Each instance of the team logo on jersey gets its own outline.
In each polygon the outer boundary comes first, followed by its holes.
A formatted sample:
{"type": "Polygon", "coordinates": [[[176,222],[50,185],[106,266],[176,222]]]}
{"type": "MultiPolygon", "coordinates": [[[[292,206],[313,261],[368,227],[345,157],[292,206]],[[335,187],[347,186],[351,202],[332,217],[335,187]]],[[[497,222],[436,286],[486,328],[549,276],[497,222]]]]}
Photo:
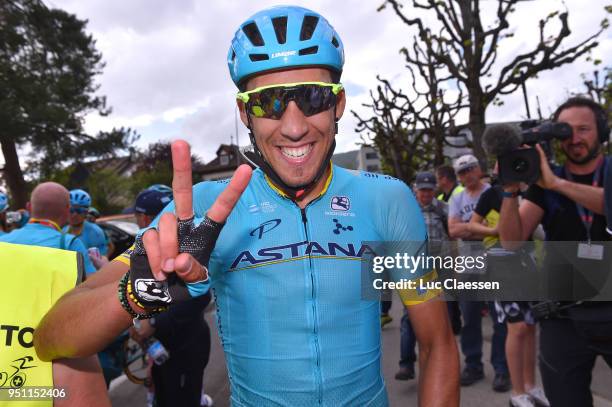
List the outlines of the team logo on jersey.
{"type": "Polygon", "coordinates": [[[268,221],[261,224],[261,225],[254,229],[250,232],[250,236],[258,236],[258,239],[262,239],[263,235],[268,232],[274,229],[281,223],[281,219],[273,219],[268,221]]]}
{"type": "Polygon", "coordinates": [[[350,208],[350,201],[348,197],[344,196],[333,196],[331,200],[330,207],[331,205],[331,210],[336,211],[348,211],[350,208]]]}
{"type": "Polygon", "coordinates": [[[353,227],[349,225],[347,226],[343,226],[342,223],[341,225],[337,219],[333,219],[333,221],[335,224],[335,228],[333,231],[333,233],[338,235],[339,233],[340,235],[341,231],[353,231],[353,227]]]}

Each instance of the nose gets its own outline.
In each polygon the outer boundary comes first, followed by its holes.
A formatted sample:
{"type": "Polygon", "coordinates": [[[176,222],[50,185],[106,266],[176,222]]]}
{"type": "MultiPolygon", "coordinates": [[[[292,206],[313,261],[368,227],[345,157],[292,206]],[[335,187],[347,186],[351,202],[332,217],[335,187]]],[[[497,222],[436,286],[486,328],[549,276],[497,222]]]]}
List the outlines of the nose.
{"type": "Polygon", "coordinates": [[[572,135],[570,139],[572,144],[578,143],[584,140],[582,138],[579,134],[580,133],[578,128],[576,126],[572,126],[572,135]]]}
{"type": "Polygon", "coordinates": [[[281,125],[280,130],[282,135],[294,141],[297,141],[307,134],[308,130],[308,124],[305,116],[294,101],[290,101],[281,119],[281,125]]]}

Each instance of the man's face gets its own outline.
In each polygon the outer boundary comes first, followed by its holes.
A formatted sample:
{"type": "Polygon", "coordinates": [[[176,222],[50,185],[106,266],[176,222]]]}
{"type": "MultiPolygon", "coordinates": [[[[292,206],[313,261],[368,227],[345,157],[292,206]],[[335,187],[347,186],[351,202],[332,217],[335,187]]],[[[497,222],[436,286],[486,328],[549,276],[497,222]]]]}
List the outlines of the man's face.
{"type": "Polygon", "coordinates": [[[596,119],[592,110],[587,107],[571,107],[561,111],[558,117],[558,122],[566,122],[572,127],[573,133],[572,137],[566,140],[561,143],[562,148],[568,159],[575,164],[584,164],[590,161],[596,155],[600,148],[597,131],[596,119]]]}
{"type": "Polygon", "coordinates": [[[416,196],[418,203],[419,201],[420,206],[425,206],[430,205],[433,199],[434,193],[433,189],[423,188],[425,189],[417,189],[416,192],[416,196]]]}
{"type": "Polygon", "coordinates": [[[467,188],[475,188],[480,181],[482,174],[479,165],[474,166],[470,167],[457,172],[458,178],[463,185],[467,188]]]}
{"type": "Polygon", "coordinates": [[[70,224],[73,226],[78,226],[82,224],[85,220],[87,215],[88,208],[74,205],[70,207],[70,224]]]}
{"type": "MultiPolygon", "coordinates": [[[[343,90],[337,96],[337,103],[334,116],[334,108],[308,117],[305,116],[294,101],[289,102],[288,106],[280,120],[251,117],[252,128],[258,147],[267,161],[284,182],[290,186],[297,186],[307,184],[313,180],[322,164],[335,135],[335,119],[341,118],[345,105],[345,96],[343,90]]],[[[283,71],[261,74],[248,81],[246,90],[251,90],[262,86],[309,81],[331,82],[331,75],[328,70],[319,68],[302,68],[283,71]]],[[[246,113],[243,102],[239,102],[242,122],[248,125],[246,113]]]]}
{"type": "Polygon", "coordinates": [[[449,181],[445,176],[441,175],[438,173],[436,173],[436,177],[437,187],[439,189],[443,189],[449,182],[449,181]]]}

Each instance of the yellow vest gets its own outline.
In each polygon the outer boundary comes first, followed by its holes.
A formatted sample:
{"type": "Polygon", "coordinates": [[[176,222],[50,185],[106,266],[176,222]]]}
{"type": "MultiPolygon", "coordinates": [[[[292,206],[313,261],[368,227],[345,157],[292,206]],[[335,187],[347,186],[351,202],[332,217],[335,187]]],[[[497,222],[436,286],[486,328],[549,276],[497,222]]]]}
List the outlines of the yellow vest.
{"type": "Polygon", "coordinates": [[[51,362],[44,362],[38,359],[33,344],[34,329],[45,314],[62,295],[74,287],[82,278],[82,265],[76,252],[43,247],[0,243],[0,318],[0,407],[20,405],[21,407],[34,406],[53,406],[53,400],[22,401],[18,403],[7,401],[8,393],[7,388],[17,387],[25,390],[32,387],[53,386],[52,366],[51,362]]]}

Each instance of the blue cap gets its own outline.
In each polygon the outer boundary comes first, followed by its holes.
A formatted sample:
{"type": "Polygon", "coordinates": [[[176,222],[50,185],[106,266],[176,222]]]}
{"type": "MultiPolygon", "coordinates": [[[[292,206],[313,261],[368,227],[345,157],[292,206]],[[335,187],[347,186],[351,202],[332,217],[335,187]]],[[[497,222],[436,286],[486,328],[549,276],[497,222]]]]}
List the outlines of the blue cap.
{"type": "Polygon", "coordinates": [[[429,172],[421,172],[416,175],[415,184],[415,189],[419,190],[422,189],[435,189],[436,185],[436,179],[433,173],[429,172]]]}
{"type": "Polygon", "coordinates": [[[161,212],[166,205],[172,201],[172,197],[166,193],[161,192],[153,189],[148,189],[139,193],[136,199],[136,202],[134,208],[134,212],[143,213],[149,216],[155,217],[161,212]]]}

